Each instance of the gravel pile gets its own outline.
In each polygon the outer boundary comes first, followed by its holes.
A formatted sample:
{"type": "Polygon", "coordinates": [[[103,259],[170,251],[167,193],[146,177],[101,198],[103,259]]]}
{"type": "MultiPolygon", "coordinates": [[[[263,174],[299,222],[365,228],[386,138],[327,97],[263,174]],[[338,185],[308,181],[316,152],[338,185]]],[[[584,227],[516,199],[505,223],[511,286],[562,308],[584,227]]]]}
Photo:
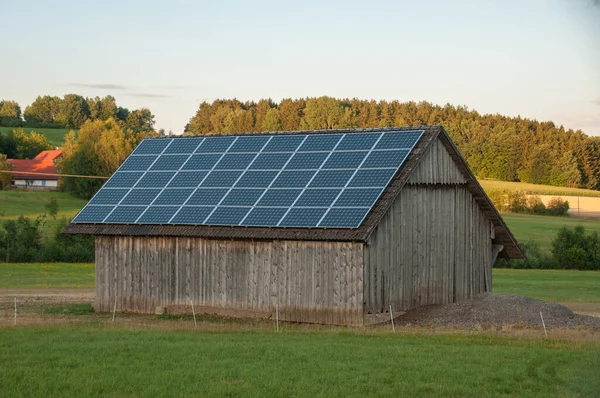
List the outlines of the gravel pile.
{"type": "Polygon", "coordinates": [[[582,326],[600,330],[600,318],[575,314],[568,308],[559,304],[544,301],[524,296],[504,294],[484,293],[472,299],[446,305],[439,305],[423,307],[408,311],[395,319],[396,324],[440,325],[462,327],[473,327],[477,326],[500,327],[507,325],[518,325],[526,327],[541,327],[540,311],[542,313],[547,328],[558,327],[569,327],[582,326]]]}

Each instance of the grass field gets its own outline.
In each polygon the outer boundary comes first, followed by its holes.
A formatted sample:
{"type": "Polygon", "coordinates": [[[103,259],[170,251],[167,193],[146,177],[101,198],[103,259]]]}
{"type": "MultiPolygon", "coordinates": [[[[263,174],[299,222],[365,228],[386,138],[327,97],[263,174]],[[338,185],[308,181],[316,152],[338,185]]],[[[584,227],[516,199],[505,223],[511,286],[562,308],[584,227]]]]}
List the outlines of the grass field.
{"type": "Polygon", "coordinates": [[[552,239],[556,236],[558,230],[564,226],[573,227],[577,225],[581,225],[585,227],[586,231],[596,231],[600,233],[600,221],[575,218],[563,217],[543,216],[520,214],[508,214],[504,213],[502,217],[518,241],[526,241],[531,239],[537,242],[543,252],[550,253],[552,239]]]}
{"type": "Polygon", "coordinates": [[[51,196],[55,196],[59,205],[59,212],[57,216],[57,220],[47,219],[45,226],[41,229],[44,234],[52,233],[60,219],[64,217],[68,219],[72,218],[84,205],[88,201],[76,198],[67,193],[61,192],[39,191],[9,190],[0,190],[0,221],[3,219],[15,219],[22,215],[27,217],[34,218],[46,212],[45,206],[51,196]]]}
{"type": "MultiPolygon", "coordinates": [[[[56,147],[60,147],[64,144],[65,136],[71,129],[49,128],[32,128],[26,127],[22,128],[27,132],[34,131],[38,133],[46,135],[49,142],[56,147]]],[[[5,133],[17,129],[14,127],[0,127],[0,133],[5,133]]]]}
{"type": "Polygon", "coordinates": [[[0,288],[71,288],[88,287],[93,288],[95,279],[94,264],[60,263],[50,263],[46,264],[34,263],[0,263],[0,288]]]}
{"type": "Polygon", "coordinates": [[[67,329],[3,330],[0,345],[0,388],[4,396],[199,396],[263,396],[278,397],[301,396],[524,396],[592,396],[600,390],[600,381],[596,372],[600,365],[600,345],[592,343],[567,343],[559,340],[517,339],[486,335],[434,335],[303,331],[224,333],[178,331],[125,331],[71,326],[67,329]]]}
{"type": "Polygon", "coordinates": [[[600,191],[586,189],[562,187],[515,182],[510,182],[495,180],[478,180],[479,182],[485,190],[495,189],[514,190],[521,190],[528,194],[547,195],[572,196],[577,196],[600,197],[600,191]]]}

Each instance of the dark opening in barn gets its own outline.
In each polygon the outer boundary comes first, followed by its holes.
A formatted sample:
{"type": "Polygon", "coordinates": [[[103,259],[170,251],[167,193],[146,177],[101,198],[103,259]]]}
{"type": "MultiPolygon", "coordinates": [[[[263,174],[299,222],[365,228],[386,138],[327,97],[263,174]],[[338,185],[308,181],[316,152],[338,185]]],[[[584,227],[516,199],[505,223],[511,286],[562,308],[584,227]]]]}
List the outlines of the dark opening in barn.
{"type": "Polygon", "coordinates": [[[202,311],[268,318],[278,304],[281,320],[333,324],[361,325],[368,322],[369,315],[387,312],[390,307],[399,312],[424,305],[451,303],[491,290],[492,265],[498,255],[508,258],[524,258],[520,247],[442,127],[415,127],[353,130],[304,131],[235,135],[145,139],[64,231],[70,234],[96,235],[96,311],[111,311],[115,302],[117,310],[150,313],[164,307],[183,310],[192,302],[202,311]]]}

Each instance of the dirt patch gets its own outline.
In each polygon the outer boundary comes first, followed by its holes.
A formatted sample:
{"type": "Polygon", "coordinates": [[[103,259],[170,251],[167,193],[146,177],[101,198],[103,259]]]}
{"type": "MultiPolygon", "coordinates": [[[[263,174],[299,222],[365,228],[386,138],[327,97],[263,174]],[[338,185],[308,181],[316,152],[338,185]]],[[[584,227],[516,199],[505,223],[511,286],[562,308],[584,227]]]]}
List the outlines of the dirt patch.
{"type": "Polygon", "coordinates": [[[410,324],[440,326],[453,326],[461,328],[469,328],[485,326],[499,328],[511,325],[519,325],[525,327],[541,327],[540,311],[542,314],[547,328],[566,327],[587,327],[600,331],[600,318],[576,314],[568,308],[562,305],[524,296],[504,294],[484,293],[472,299],[451,304],[422,307],[406,312],[395,319],[396,323],[402,325],[410,324]]]}

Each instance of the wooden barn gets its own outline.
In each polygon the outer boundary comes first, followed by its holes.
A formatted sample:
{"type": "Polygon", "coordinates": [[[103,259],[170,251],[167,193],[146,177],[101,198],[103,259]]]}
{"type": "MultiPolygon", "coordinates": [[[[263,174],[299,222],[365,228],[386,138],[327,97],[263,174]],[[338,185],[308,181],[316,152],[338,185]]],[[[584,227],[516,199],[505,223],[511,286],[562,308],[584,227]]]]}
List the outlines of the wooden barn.
{"type": "Polygon", "coordinates": [[[390,307],[399,312],[424,305],[450,303],[492,290],[492,266],[497,256],[515,259],[523,258],[522,250],[442,127],[379,128],[375,129],[281,132],[276,133],[169,138],[151,138],[144,140],[65,230],[68,234],[94,234],[96,241],[96,311],[112,311],[115,302],[118,311],[150,313],[166,308],[172,311],[189,311],[192,301],[197,311],[244,316],[270,317],[278,304],[281,320],[330,324],[363,325],[372,314],[386,313],[390,307]]]}

